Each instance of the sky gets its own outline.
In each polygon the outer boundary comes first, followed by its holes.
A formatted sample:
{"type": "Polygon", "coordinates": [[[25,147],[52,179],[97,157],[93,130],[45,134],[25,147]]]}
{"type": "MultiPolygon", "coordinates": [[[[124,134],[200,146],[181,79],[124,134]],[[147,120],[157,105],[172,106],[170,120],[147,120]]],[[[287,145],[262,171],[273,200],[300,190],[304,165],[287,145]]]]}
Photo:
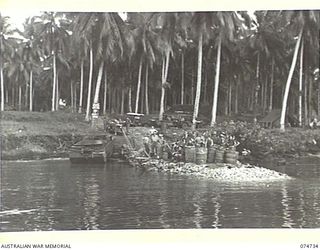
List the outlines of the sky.
{"type": "MultiPolygon", "coordinates": [[[[1,11],[2,16],[6,16],[10,17],[10,18],[9,22],[12,27],[13,28],[17,28],[21,30],[23,29],[23,24],[28,17],[36,16],[41,14],[41,12],[40,11],[32,10],[21,11],[13,10],[9,10],[5,11],[1,11]]],[[[126,17],[126,13],[124,12],[119,12],[119,14],[124,20],[126,17]]]]}
{"type": "Polygon", "coordinates": [[[11,24],[12,28],[17,28],[21,30],[23,29],[23,24],[27,17],[34,16],[41,14],[40,13],[39,11],[25,10],[26,11],[18,10],[20,11],[14,10],[7,10],[5,11],[1,11],[2,16],[6,16],[10,17],[9,22],[11,24]]]}

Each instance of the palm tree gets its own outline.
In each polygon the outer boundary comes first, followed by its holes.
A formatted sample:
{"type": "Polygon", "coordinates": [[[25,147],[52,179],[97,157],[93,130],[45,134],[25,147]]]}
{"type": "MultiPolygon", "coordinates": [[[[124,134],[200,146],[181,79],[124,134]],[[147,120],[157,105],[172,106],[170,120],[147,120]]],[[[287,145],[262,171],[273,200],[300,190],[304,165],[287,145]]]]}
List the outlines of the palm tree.
{"type": "MultiPolygon", "coordinates": [[[[28,42],[24,44],[19,44],[15,50],[14,55],[12,58],[8,71],[8,78],[18,84],[19,97],[18,98],[19,100],[18,109],[21,110],[21,94],[22,96],[21,82],[25,82],[27,86],[29,81],[29,87],[29,110],[32,111],[33,103],[33,72],[32,67],[35,67],[34,60],[30,57],[30,53],[32,53],[29,42],[28,42]]],[[[12,86],[13,91],[14,86],[12,86]]],[[[28,93],[24,94],[28,95],[28,93]]]]}
{"type": "Polygon", "coordinates": [[[34,69],[39,66],[38,65],[40,61],[40,57],[42,56],[41,49],[39,46],[39,44],[36,39],[37,35],[37,26],[35,23],[35,18],[29,18],[25,21],[24,26],[24,31],[19,33],[27,40],[23,45],[22,54],[22,56],[24,63],[25,66],[28,71],[29,77],[29,111],[33,111],[33,77],[34,69]]]}
{"type": "Polygon", "coordinates": [[[89,43],[90,59],[89,81],[87,103],[86,120],[89,120],[89,116],[91,99],[91,88],[93,72],[93,65],[94,61],[93,54],[93,47],[97,48],[95,55],[95,60],[99,65],[97,81],[93,102],[94,115],[97,115],[97,109],[99,106],[99,96],[105,61],[104,57],[111,61],[114,61],[122,55],[122,42],[123,36],[120,27],[123,23],[121,17],[116,13],[82,13],[77,16],[74,28],[74,35],[83,37],[89,43]]]}
{"type": "MultiPolygon", "coordinates": [[[[201,26],[196,28],[201,28],[199,29],[198,40],[198,63],[197,76],[197,80],[196,95],[194,103],[194,110],[192,124],[193,124],[192,128],[195,129],[196,127],[196,121],[198,114],[200,100],[201,88],[201,83],[202,63],[202,56],[203,36],[203,32],[204,34],[203,26],[207,24],[204,23],[201,23],[200,21],[196,20],[200,23],[196,26],[201,26]]],[[[199,17],[199,14],[196,14],[196,18],[200,18],[202,17],[202,15],[199,17]]]]}
{"type": "Polygon", "coordinates": [[[68,43],[66,39],[70,36],[69,35],[63,24],[63,14],[56,13],[52,12],[44,12],[40,17],[36,17],[36,19],[34,22],[35,25],[39,26],[38,28],[39,32],[37,38],[40,44],[41,43],[44,50],[45,56],[47,59],[52,58],[53,79],[52,88],[52,92],[51,111],[55,111],[57,106],[57,90],[58,92],[57,83],[58,79],[57,78],[57,57],[59,55],[60,61],[64,61],[63,56],[62,56],[66,48],[68,43]]]}
{"type": "Polygon", "coordinates": [[[215,125],[216,121],[217,114],[218,96],[219,83],[220,71],[221,53],[221,46],[222,40],[220,36],[218,39],[217,56],[216,60],[215,79],[215,83],[213,99],[212,112],[212,116],[210,126],[212,127],[215,125]]]}
{"type": "MultiPolygon", "coordinates": [[[[98,38],[99,33],[99,37],[97,41],[97,46],[98,56],[105,56],[109,61],[114,62],[122,56],[123,52],[123,34],[121,29],[123,25],[123,21],[117,13],[105,13],[98,16],[97,27],[95,31],[98,38]]],[[[98,114],[99,104],[99,96],[102,76],[104,68],[104,59],[101,59],[98,74],[96,88],[93,103],[93,107],[97,107],[97,109],[93,108],[93,119],[94,117],[94,113],[98,114]]]]}
{"type": "MultiPolygon", "coordinates": [[[[257,28],[253,30],[253,34],[247,39],[249,46],[245,49],[249,50],[246,53],[255,55],[253,65],[255,62],[256,66],[255,85],[253,85],[254,97],[253,103],[254,109],[254,122],[257,122],[257,118],[259,99],[258,101],[259,90],[266,93],[266,83],[263,87],[263,77],[267,78],[267,73],[265,76],[263,69],[268,66],[268,61],[270,58],[272,62],[271,69],[271,74],[275,73],[274,72],[274,64],[276,59],[283,56],[284,47],[283,42],[280,37],[278,33],[278,24],[277,20],[280,12],[274,11],[256,11],[255,15],[257,22],[253,21],[256,27],[257,28]]],[[[267,108],[263,101],[266,102],[266,95],[264,95],[261,101],[263,108],[267,108]]],[[[270,84],[273,88],[273,75],[271,75],[271,82],[270,84]]],[[[269,109],[272,105],[272,96],[270,102],[269,109]]]]}
{"type": "Polygon", "coordinates": [[[243,24],[241,20],[236,12],[219,12],[212,14],[213,22],[217,28],[216,33],[217,31],[217,57],[215,75],[214,94],[213,98],[212,111],[212,116],[210,126],[214,126],[216,122],[217,112],[218,97],[219,83],[220,71],[221,57],[221,53],[222,43],[225,41],[234,41],[236,35],[240,35],[243,28],[243,24]]]}
{"type": "Polygon", "coordinates": [[[164,13],[157,16],[156,21],[156,29],[160,30],[157,48],[159,48],[162,59],[161,82],[161,95],[160,102],[159,121],[163,121],[165,95],[166,89],[171,85],[167,81],[168,77],[168,73],[170,60],[170,55],[173,55],[173,44],[176,34],[177,23],[178,13],[164,13]]]}
{"type": "MultiPolygon", "coordinates": [[[[94,27],[96,24],[96,15],[93,13],[78,13],[75,18],[73,30],[73,40],[78,40],[81,45],[82,45],[84,53],[81,55],[82,57],[86,56],[86,51],[89,50],[89,76],[87,92],[87,96],[86,115],[85,117],[86,121],[89,121],[90,117],[91,93],[92,89],[93,66],[94,61],[93,56],[93,37],[94,27]]],[[[82,98],[82,94],[80,92],[80,98],[82,98]]],[[[82,102],[80,106],[82,109],[82,102]]]]}
{"type": "Polygon", "coordinates": [[[300,128],[302,125],[302,96],[303,90],[302,86],[303,80],[303,61],[304,43],[302,39],[302,41],[300,51],[300,61],[299,78],[299,112],[299,117],[298,115],[299,124],[300,128]]]}
{"type": "Polygon", "coordinates": [[[287,103],[291,82],[294,71],[295,66],[297,61],[298,53],[303,36],[308,36],[316,40],[318,27],[317,26],[319,22],[319,15],[314,11],[287,11],[285,16],[287,21],[289,20],[289,22],[295,24],[295,27],[299,30],[299,34],[295,46],[291,64],[285,88],[282,105],[280,121],[280,128],[283,132],[285,129],[285,120],[287,107],[287,103]]]}
{"type": "Polygon", "coordinates": [[[299,33],[297,42],[296,43],[293,56],[291,65],[286,84],[284,95],[283,99],[282,106],[280,121],[280,129],[284,131],[285,129],[285,120],[287,105],[288,96],[290,88],[292,78],[297,59],[299,49],[301,41],[303,30],[303,28],[302,28],[299,33]]]}
{"type": "MultiPolygon", "coordinates": [[[[139,107],[140,95],[142,72],[143,64],[145,64],[146,69],[145,74],[146,84],[148,84],[147,78],[147,74],[149,74],[149,67],[152,71],[156,58],[157,49],[156,44],[158,36],[156,33],[154,22],[158,17],[158,15],[151,13],[128,13],[127,21],[129,28],[126,33],[126,42],[127,52],[129,55],[129,59],[130,63],[133,57],[139,61],[138,74],[138,80],[137,84],[136,95],[135,112],[138,112],[139,107]]],[[[148,86],[146,86],[145,91],[146,105],[148,105],[148,100],[147,102],[148,94],[148,86]]]]}
{"type": "MultiPolygon", "coordinates": [[[[84,79],[84,75],[86,58],[88,57],[88,46],[89,41],[87,41],[86,37],[80,35],[76,33],[76,34],[72,35],[71,40],[73,51],[72,53],[74,57],[75,61],[76,64],[74,66],[78,68],[79,66],[80,68],[80,80],[79,99],[79,106],[78,113],[82,113],[83,109],[83,103],[84,79]],[[77,62],[80,61],[80,66],[77,62]]],[[[76,26],[75,22],[72,23],[73,28],[72,29],[74,34],[75,25],[76,26]]],[[[74,22],[77,18],[77,16],[73,18],[74,22]]]]}
{"type": "Polygon", "coordinates": [[[8,22],[9,17],[2,16],[0,12],[0,84],[1,98],[0,111],[4,111],[4,76],[3,71],[6,60],[6,57],[10,55],[10,54],[13,50],[13,46],[12,44],[14,40],[8,37],[8,36],[13,34],[12,30],[10,30],[10,26],[8,22]]]}
{"type": "Polygon", "coordinates": [[[196,93],[194,103],[194,108],[192,124],[192,128],[195,129],[196,127],[196,123],[198,115],[199,109],[201,91],[202,75],[202,50],[203,44],[208,42],[212,35],[210,31],[212,26],[212,13],[193,13],[192,20],[191,18],[192,30],[192,36],[194,41],[195,39],[198,43],[198,47],[197,52],[198,50],[197,72],[197,76],[196,93]]]}
{"type": "Polygon", "coordinates": [[[82,113],[83,97],[83,91],[84,75],[84,61],[82,58],[81,62],[80,71],[80,84],[79,101],[79,108],[78,113],[82,113]]]}
{"type": "Polygon", "coordinates": [[[135,113],[138,113],[139,101],[140,94],[141,84],[141,78],[142,70],[142,66],[143,60],[142,62],[142,58],[141,56],[139,64],[138,77],[137,89],[136,96],[135,111],[135,113]]]}
{"type": "Polygon", "coordinates": [[[90,113],[91,95],[92,86],[93,68],[93,62],[94,64],[93,57],[93,53],[92,42],[90,42],[89,51],[90,49],[89,55],[90,53],[90,60],[89,77],[88,87],[87,100],[86,113],[85,120],[88,121],[90,120],[90,116],[89,118],[90,113]]]}

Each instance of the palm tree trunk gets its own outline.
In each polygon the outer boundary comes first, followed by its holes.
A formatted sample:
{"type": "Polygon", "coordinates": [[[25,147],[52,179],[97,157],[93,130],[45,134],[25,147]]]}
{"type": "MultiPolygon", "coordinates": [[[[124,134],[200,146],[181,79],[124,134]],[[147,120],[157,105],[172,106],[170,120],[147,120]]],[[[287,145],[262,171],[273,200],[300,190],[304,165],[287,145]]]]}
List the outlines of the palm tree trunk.
{"type": "Polygon", "coordinates": [[[304,122],[306,126],[308,123],[308,89],[307,85],[308,79],[308,74],[309,73],[305,72],[305,79],[304,83],[305,81],[304,88],[304,122]]]}
{"type": "Polygon", "coordinates": [[[218,98],[219,80],[220,71],[221,55],[221,37],[219,37],[217,52],[216,70],[215,79],[215,83],[213,100],[212,113],[212,117],[210,126],[212,127],[216,124],[217,110],[218,98]]]}
{"type": "Polygon", "coordinates": [[[181,102],[180,102],[183,106],[184,102],[184,52],[182,52],[181,57],[181,102]]]}
{"type": "Polygon", "coordinates": [[[270,93],[269,106],[269,110],[270,112],[273,108],[273,93],[274,77],[274,72],[275,60],[273,56],[272,59],[271,74],[270,89],[270,93]]]}
{"type": "Polygon", "coordinates": [[[13,86],[11,88],[11,104],[14,109],[15,101],[15,88],[13,84],[12,83],[13,86]]]}
{"type": "Polygon", "coordinates": [[[194,104],[194,71],[192,68],[191,79],[191,100],[190,104],[194,104]]]}
{"type": "Polygon", "coordinates": [[[168,48],[166,52],[166,56],[167,57],[163,58],[162,77],[162,81],[161,92],[160,106],[159,119],[161,122],[163,119],[164,108],[165,100],[165,84],[167,80],[169,64],[170,56],[170,52],[168,48]]]}
{"type": "Polygon", "coordinates": [[[238,77],[238,82],[236,83],[235,90],[235,99],[234,110],[235,114],[238,114],[238,107],[239,93],[240,77],[238,77]]]}
{"type": "Polygon", "coordinates": [[[5,91],[6,96],[5,99],[5,103],[8,104],[9,102],[9,90],[8,86],[6,86],[5,91]]]}
{"type": "Polygon", "coordinates": [[[53,52],[53,78],[52,95],[52,104],[51,111],[55,111],[55,107],[57,106],[55,106],[56,96],[56,56],[54,50],[53,52]]]}
{"type": "Polygon", "coordinates": [[[29,103],[28,102],[28,84],[26,81],[25,85],[24,100],[24,109],[27,109],[29,103]]]}
{"type": "Polygon", "coordinates": [[[132,88],[130,84],[128,92],[128,109],[131,114],[132,111],[132,88]]]}
{"type": "Polygon", "coordinates": [[[142,64],[142,57],[141,57],[139,65],[138,80],[137,86],[136,97],[135,109],[135,113],[138,113],[139,104],[140,94],[141,84],[141,80],[142,64]]]}
{"type": "Polygon", "coordinates": [[[95,93],[93,103],[98,103],[99,101],[99,96],[101,84],[101,82],[103,74],[104,61],[103,60],[100,64],[96,85],[95,93]]]}
{"type": "Polygon", "coordinates": [[[111,86],[109,85],[111,84],[109,84],[107,92],[108,92],[108,101],[109,105],[108,110],[109,108],[109,113],[112,113],[113,109],[113,104],[114,94],[114,90],[112,90],[111,86]]]}
{"type": "Polygon", "coordinates": [[[228,96],[229,92],[227,88],[227,92],[225,93],[224,106],[224,115],[227,116],[228,114],[228,98],[229,94],[228,96]]]}
{"type": "Polygon", "coordinates": [[[232,111],[232,84],[233,83],[229,82],[229,86],[228,97],[228,115],[231,115],[232,111]]]}
{"type": "Polygon", "coordinates": [[[103,74],[104,65],[104,61],[102,60],[100,64],[96,85],[95,93],[94,96],[92,110],[93,108],[92,117],[92,125],[95,125],[95,121],[94,120],[98,118],[99,114],[100,107],[99,102],[99,95],[101,86],[101,82],[103,74]]]}
{"type": "Polygon", "coordinates": [[[283,132],[285,129],[285,120],[287,105],[288,96],[290,88],[290,86],[296,63],[297,59],[298,51],[299,49],[302,36],[303,28],[301,30],[297,41],[296,44],[292,61],[288,77],[286,84],[285,91],[283,99],[281,114],[280,121],[280,128],[283,132]]]}
{"type": "Polygon", "coordinates": [[[56,79],[56,98],[55,102],[56,110],[59,110],[59,101],[60,97],[59,86],[59,72],[57,72],[56,79]]]}
{"type": "Polygon", "coordinates": [[[148,86],[149,68],[148,64],[146,64],[145,83],[145,106],[146,114],[149,115],[149,102],[148,97],[149,99],[148,95],[149,97],[148,93],[149,89],[148,91],[148,86]]]}
{"type": "Polygon", "coordinates": [[[32,96],[33,90],[33,72],[31,69],[30,74],[30,82],[29,97],[29,111],[32,112],[33,110],[33,94],[32,96]]]}
{"type": "Polygon", "coordinates": [[[317,112],[319,118],[320,116],[320,82],[318,79],[318,86],[317,101],[317,112]]]}
{"type": "Polygon", "coordinates": [[[84,73],[84,60],[82,60],[81,63],[81,67],[80,71],[81,69],[80,78],[80,86],[79,101],[79,108],[78,113],[82,113],[83,97],[83,85],[84,79],[83,81],[84,73]]]}
{"type": "Polygon", "coordinates": [[[205,67],[205,71],[204,82],[203,95],[204,93],[204,101],[203,101],[207,106],[208,102],[207,93],[208,80],[207,67],[205,67]]]}
{"type": "Polygon", "coordinates": [[[21,111],[22,101],[22,88],[20,84],[19,86],[19,92],[18,96],[19,94],[18,99],[18,110],[21,111]]]}
{"type": "Polygon", "coordinates": [[[119,88],[117,91],[117,106],[116,104],[117,108],[117,113],[120,113],[121,111],[121,92],[119,88]]]}
{"type": "Polygon", "coordinates": [[[0,73],[1,89],[1,111],[4,111],[4,81],[3,72],[3,68],[1,64],[0,67],[0,73]]]}
{"type": "MultiPolygon", "coordinates": [[[[310,123],[312,118],[313,112],[312,98],[313,96],[313,78],[309,75],[307,83],[309,87],[309,89],[308,94],[309,92],[308,99],[308,105],[309,109],[308,116],[308,123],[310,123]]],[[[310,72],[309,67],[307,69],[308,71],[306,72],[310,72]]]]}
{"type": "Polygon", "coordinates": [[[124,106],[125,92],[124,88],[122,86],[121,91],[121,111],[120,111],[123,116],[124,113],[124,106]]]}
{"type": "Polygon", "coordinates": [[[103,108],[103,115],[106,115],[107,105],[107,71],[105,71],[104,86],[104,97],[103,101],[104,99],[103,108]]]}
{"type": "MultiPolygon", "coordinates": [[[[140,101],[141,99],[140,104],[140,113],[144,113],[145,103],[145,93],[144,95],[145,91],[145,85],[143,84],[141,84],[141,96],[140,101]]],[[[141,80],[142,82],[142,79],[141,80]]]]}
{"type": "Polygon", "coordinates": [[[300,56],[300,60],[299,77],[299,112],[299,125],[301,128],[302,124],[302,98],[303,92],[302,88],[303,78],[303,57],[304,47],[304,43],[303,39],[301,43],[300,56]]]}
{"type": "Polygon", "coordinates": [[[253,111],[254,101],[255,89],[253,84],[250,95],[248,100],[249,100],[248,102],[249,106],[249,110],[252,111],[253,111]]]}
{"type": "Polygon", "coordinates": [[[74,109],[74,94],[73,83],[71,80],[70,87],[70,94],[71,106],[71,110],[73,113],[74,109]]]}
{"type": "Polygon", "coordinates": [[[198,116],[200,100],[201,90],[202,64],[202,52],[203,38],[203,34],[201,33],[199,34],[198,49],[198,59],[197,78],[196,93],[194,107],[193,117],[192,124],[192,128],[193,130],[196,129],[196,121],[198,116]]]}
{"type": "Polygon", "coordinates": [[[258,105],[258,97],[260,86],[259,81],[260,65],[260,53],[259,51],[257,55],[257,59],[256,76],[256,84],[255,88],[254,103],[254,123],[257,123],[257,119],[258,105]]]}
{"type": "Polygon", "coordinates": [[[164,85],[163,87],[164,83],[165,79],[164,81],[165,75],[164,77],[165,71],[165,58],[163,58],[162,67],[162,73],[161,92],[160,107],[159,116],[159,120],[161,121],[163,120],[164,106],[165,90],[164,85]]]}
{"type": "Polygon", "coordinates": [[[320,116],[320,81],[318,78],[318,86],[317,101],[317,113],[319,118],[320,116]]]}
{"type": "MultiPolygon", "coordinates": [[[[268,77],[266,74],[264,86],[264,90],[263,105],[263,114],[265,114],[267,109],[267,101],[268,85],[268,77]]],[[[266,70],[267,72],[267,69],[266,70]]]]}
{"type": "Polygon", "coordinates": [[[89,76],[88,91],[87,98],[86,115],[85,120],[88,121],[90,120],[90,112],[91,94],[92,84],[93,66],[93,53],[92,44],[90,44],[90,61],[89,76]]]}
{"type": "Polygon", "coordinates": [[[77,85],[78,84],[74,83],[74,108],[73,112],[77,112],[77,85]]]}

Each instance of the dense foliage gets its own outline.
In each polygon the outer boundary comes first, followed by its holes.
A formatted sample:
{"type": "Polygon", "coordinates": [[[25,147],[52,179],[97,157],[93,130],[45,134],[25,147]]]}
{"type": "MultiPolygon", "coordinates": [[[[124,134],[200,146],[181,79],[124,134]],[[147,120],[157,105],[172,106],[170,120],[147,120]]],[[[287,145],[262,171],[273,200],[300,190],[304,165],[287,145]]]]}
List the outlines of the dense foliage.
{"type": "Polygon", "coordinates": [[[158,13],[127,13],[124,18],[117,13],[63,13],[45,12],[40,15],[28,18],[24,24],[24,30],[16,30],[8,24],[9,18],[0,15],[0,51],[1,109],[49,111],[54,111],[60,108],[59,100],[64,99],[74,112],[83,112],[85,106],[88,120],[93,104],[100,109],[100,113],[151,112],[159,113],[160,121],[165,107],[177,104],[194,104],[194,123],[198,115],[199,105],[209,105],[213,111],[207,114],[211,119],[211,125],[215,125],[217,115],[230,115],[242,113],[251,113],[254,118],[275,108],[280,108],[298,117],[301,124],[307,124],[319,109],[320,104],[319,77],[319,11],[256,11],[253,16],[245,12],[158,13]]]}

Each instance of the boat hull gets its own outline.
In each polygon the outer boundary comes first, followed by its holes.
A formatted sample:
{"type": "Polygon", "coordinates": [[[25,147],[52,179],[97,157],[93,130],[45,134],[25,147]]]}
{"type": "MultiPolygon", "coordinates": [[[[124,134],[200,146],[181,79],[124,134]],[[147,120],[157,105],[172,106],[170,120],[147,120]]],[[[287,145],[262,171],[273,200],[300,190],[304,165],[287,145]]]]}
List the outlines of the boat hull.
{"type": "Polygon", "coordinates": [[[113,141],[91,140],[84,140],[77,143],[70,148],[69,154],[69,158],[72,164],[73,163],[105,163],[112,156],[113,152],[113,141]]]}
{"type": "Polygon", "coordinates": [[[70,162],[73,164],[97,164],[106,163],[107,161],[107,159],[103,157],[89,157],[77,156],[79,157],[74,156],[72,157],[70,157],[70,162]]]}

